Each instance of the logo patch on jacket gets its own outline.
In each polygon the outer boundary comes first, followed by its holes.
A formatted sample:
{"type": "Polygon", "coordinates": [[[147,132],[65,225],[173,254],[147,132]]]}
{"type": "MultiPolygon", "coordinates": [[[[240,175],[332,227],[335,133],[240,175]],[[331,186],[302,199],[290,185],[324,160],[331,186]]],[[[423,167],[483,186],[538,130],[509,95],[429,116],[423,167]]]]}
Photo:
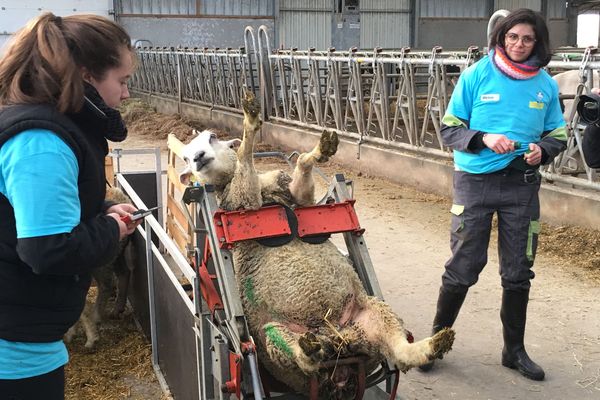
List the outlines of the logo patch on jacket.
{"type": "Polygon", "coordinates": [[[529,103],[529,108],[531,108],[541,110],[544,108],[544,104],[543,102],[531,101],[529,103]]]}
{"type": "Polygon", "coordinates": [[[536,95],[536,100],[538,101],[530,101],[529,104],[529,108],[531,108],[541,110],[544,108],[544,102],[543,104],[544,94],[540,91],[538,91],[536,95]]]}

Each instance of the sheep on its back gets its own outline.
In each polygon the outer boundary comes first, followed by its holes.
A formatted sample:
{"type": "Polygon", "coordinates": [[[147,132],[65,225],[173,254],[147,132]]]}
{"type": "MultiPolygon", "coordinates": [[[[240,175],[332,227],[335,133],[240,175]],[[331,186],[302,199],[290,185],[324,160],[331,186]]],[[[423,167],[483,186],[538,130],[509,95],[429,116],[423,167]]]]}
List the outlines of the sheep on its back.
{"type": "MultiPolygon", "coordinates": [[[[232,253],[237,281],[250,331],[256,343],[259,359],[274,377],[297,391],[308,393],[310,377],[315,373],[319,378],[321,395],[341,398],[354,396],[357,378],[347,366],[338,365],[332,376],[320,370],[321,362],[347,356],[366,355],[369,359],[366,372],[372,371],[385,357],[403,371],[424,364],[450,350],[455,333],[447,328],[432,337],[410,344],[401,319],[396,316],[388,305],[374,297],[368,296],[359,278],[351,264],[330,241],[315,246],[294,238],[290,243],[279,247],[266,247],[253,240],[236,243],[232,253]]],[[[311,171],[315,163],[327,161],[337,151],[338,139],[336,133],[324,132],[319,142],[311,152],[300,154],[291,177],[281,170],[260,174],[255,171],[252,154],[254,138],[259,129],[258,108],[253,96],[244,99],[244,134],[237,153],[232,149],[236,141],[220,142],[211,131],[202,131],[182,150],[187,167],[180,175],[181,182],[188,183],[192,174],[198,182],[214,184],[221,208],[228,210],[260,208],[262,204],[275,200],[289,207],[314,204],[314,184],[311,171]]]]}

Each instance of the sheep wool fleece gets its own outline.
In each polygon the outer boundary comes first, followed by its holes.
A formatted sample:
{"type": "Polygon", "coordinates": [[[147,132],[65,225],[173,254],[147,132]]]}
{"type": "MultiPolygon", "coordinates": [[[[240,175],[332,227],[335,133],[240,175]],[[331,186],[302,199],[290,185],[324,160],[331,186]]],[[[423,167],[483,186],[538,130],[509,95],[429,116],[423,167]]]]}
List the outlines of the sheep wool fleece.
{"type": "Polygon", "coordinates": [[[118,227],[114,220],[102,215],[105,192],[104,158],[109,150],[103,131],[103,123],[84,109],[77,114],[65,116],[48,105],[15,105],[3,107],[0,111],[0,147],[13,136],[30,129],[44,129],[54,132],[73,150],[79,166],[78,193],[81,210],[80,225],[69,234],[23,239],[17,237],[14,209],[6,197],[0,193],[0,339],[17,342],[50,342],[60,340],[69,327],[77,321],[85,304],[85,299],[91,280],[90,270],[113,256],[118,247],[118,227]],[[38,253],[38,257],[59,260],[53,270],[38,274],[18,256],[24,251],[38,253]]]}

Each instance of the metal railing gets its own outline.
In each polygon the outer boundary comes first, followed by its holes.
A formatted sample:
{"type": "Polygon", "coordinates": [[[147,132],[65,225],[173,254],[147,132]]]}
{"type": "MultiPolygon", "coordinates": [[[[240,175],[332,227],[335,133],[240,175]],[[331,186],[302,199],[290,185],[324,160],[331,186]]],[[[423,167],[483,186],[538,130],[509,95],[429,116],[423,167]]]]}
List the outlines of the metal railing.
{"type": "Polygon", "coordinates": [[[240,100],[244,90],[250,90],[256,93],[258,76],[252,66],[244,48],[234,49],[147,48],[137,49],[139,60],[139,66],[132,78],[131,88],[143,92],[174,98],[181,102],[188,102],[213,107],[217,106],[234,109],[240,109],[240,100]]]}
{"type": "MultiPolygon", "coordinates": [[[[244,90],[251,90],[261,99],[262,119],[316,129],[331,129],[356,142],[358,158],[362,143],[374,143],[394,149],[405,150],[449,160],[452,154],[442,143],[440,133],[441,121],[459,74],[484,54],[475,46],[462,51],[444,51],[440,46],[426,51],[416,51],[409,48],[366,51],[355,49],[339,51],[332,48],[325,50],[271,50],[266,27],[260,26],[257,36],[250,26],[244,33],[245,47],[237,50],[229,49],[143,48],[138,50],[140,65],[132,80],[132,90],[175,98],[179,101],[241,112],[239,100],[244,90]]],[[[568,118],[568,149],[543,171],[546,178],[582,187],[600,189],[596,173],[586,165],[581,154],[581,136],[583,129],[574,110],[568,118]]],[[[592,47],[581,51],[557,52],[546,69],[550,72],[578,69],[580,82],[574,97],[591,90],[593,71],[600,69],[600,58],[592,47]]]]}

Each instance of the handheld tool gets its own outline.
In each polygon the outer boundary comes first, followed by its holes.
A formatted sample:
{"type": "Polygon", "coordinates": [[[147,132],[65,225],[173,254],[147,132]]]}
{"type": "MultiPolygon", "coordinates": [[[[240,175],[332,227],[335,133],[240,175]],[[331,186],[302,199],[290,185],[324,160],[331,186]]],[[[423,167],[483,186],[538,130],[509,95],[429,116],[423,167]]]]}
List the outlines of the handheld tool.
{"type": "Polygon", "coordinates": [[[156,206],[158,207],[154,207],[147,210],[143,209],[140,209],[134,212],[130,215],[126,215],[121,217],[121,220],[126,224],[137,221],[138,220],[144,218],[152,213],[153,211],[158,209],[160,207],[156,206]]]}
{"type": "MultiPolygon", "coordinates": [[[[526,146],[526,144],[518,141],[514,141],[513,144],[515,150],[521,148],[522,146],[526,146]]],[[[525,153],[527,154],[531,152],[531,151],[527,146],[527,149],[525,153]]]]}

